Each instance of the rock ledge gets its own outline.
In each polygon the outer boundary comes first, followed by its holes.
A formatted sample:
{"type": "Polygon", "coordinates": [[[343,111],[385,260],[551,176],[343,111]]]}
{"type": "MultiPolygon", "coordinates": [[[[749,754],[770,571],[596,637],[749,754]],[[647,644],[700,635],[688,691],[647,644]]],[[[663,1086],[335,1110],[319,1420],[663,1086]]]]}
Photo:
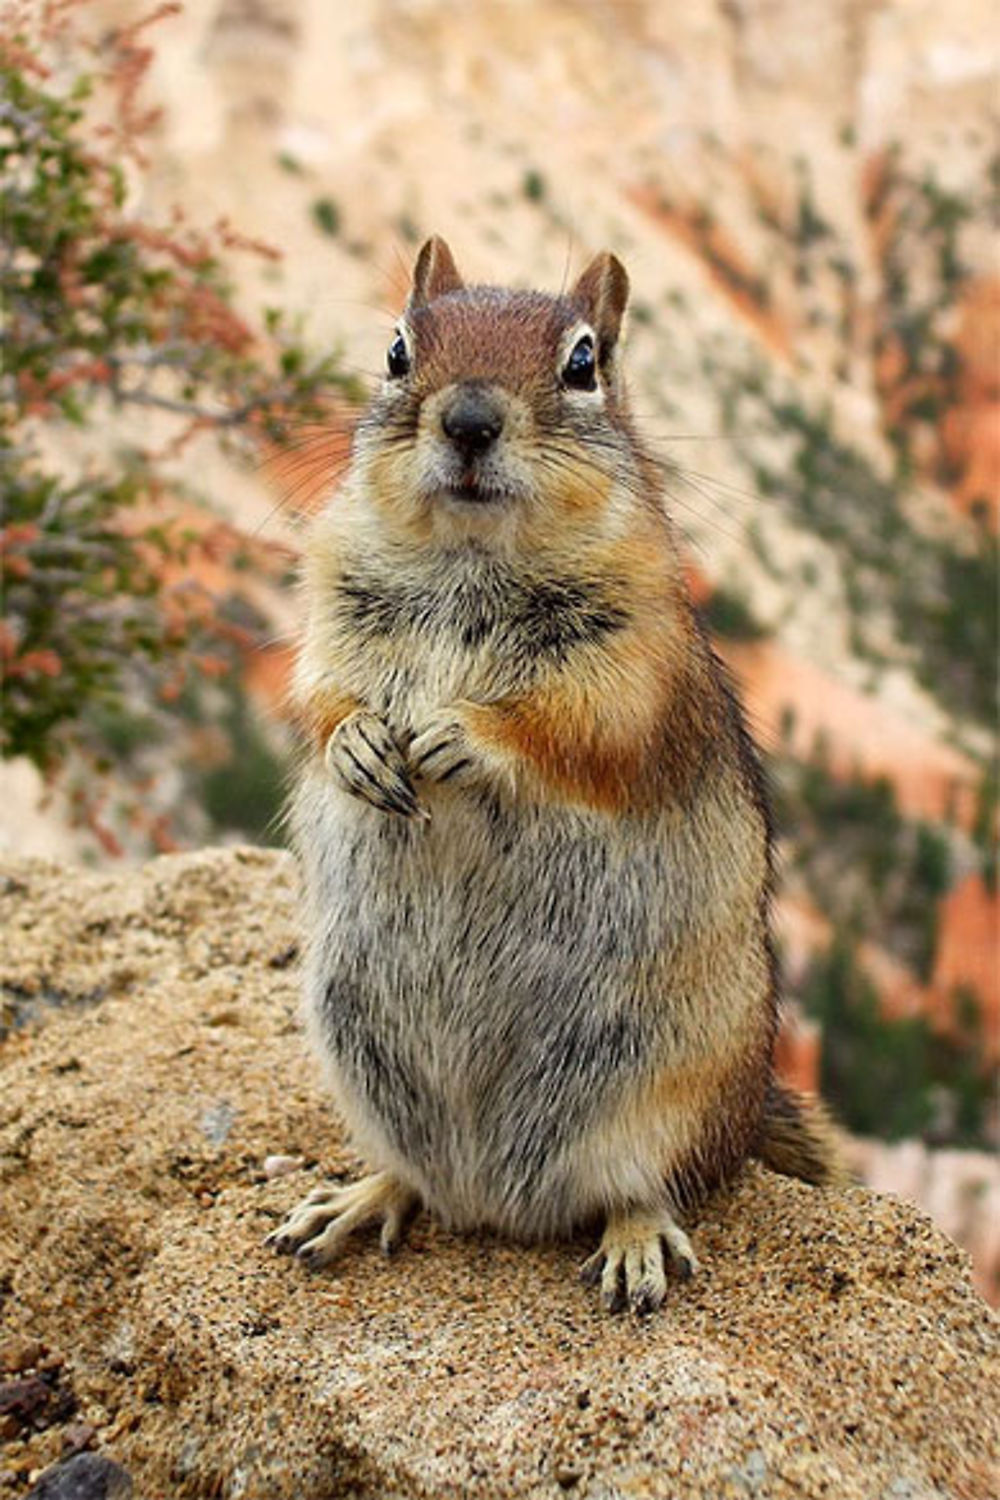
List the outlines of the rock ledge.
{"type": "Polygon", "coordinates": [[[830,1500],[983,1500],[997,1491],[997,1322],[970,1286],[966,1258],[916,1210],[858,1189],[830,1196],[753,1169],[706,1213],[695,1232],[705,1272],[692,1286],[675,1286],[661,1315],[645,1323],[604,1317],[574,1276],[587,1244],[525,1250],[490,1238],[456,1239],[421,1219],[399,1258],[387,1264],[371,1243],[352,1248],[337,1275],[312,1277],[261,1249],[262,1236],[319,1175],[354,1170],[298,1036],[294,871],[286,855],[242,849],[160,859],[138,874],[94,875],[29,861],[7,861],[0,872],[5,1021],[29,1020],[0,1046],[0,1381],[35,1383],[36,1403],[27,1416],[0,1417],[0,1492],[18,1493],[76,1441],[122,1462],[141,1497],[242,1497],[246,1500],[421,1497],[826,1497],[830,1500]],[[262,1165],[270,1154],[302,1159],[302,1167],[268,1178],[262,1165]]]}

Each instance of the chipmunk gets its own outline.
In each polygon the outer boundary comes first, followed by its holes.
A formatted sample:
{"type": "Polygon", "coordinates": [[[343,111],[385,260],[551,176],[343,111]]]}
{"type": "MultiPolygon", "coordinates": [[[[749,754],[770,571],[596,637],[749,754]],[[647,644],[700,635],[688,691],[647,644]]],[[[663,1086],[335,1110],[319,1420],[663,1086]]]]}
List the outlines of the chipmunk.
{"type": "Polygon", "coordinates": [[[775,1082],[771,1062],[779,1007],[769,921],[773,842],[761,771],[733,692],[698,622],[685,583],[657,466],[629,416],[618,356],[629,278],[613,254],[598,255],[564,296],[464,284],[446,243],[434,237],[420,250],[409,298],[388,351],[386,379],[358,427],[347,478],[315,525],[306,552],[307,623],[293,690],[310,747],[294,798],[293,826],[307,897],[306,1008],[310,1033],[357,1146],[377,1171],[354,1185],[318,1188],[268,1240],[315,1267],[333,1260],[355,1228],[375,1222],[389,1251],[420,1204],[461,1232],[486,1227],[525,1241],[567,1236],[590,1224],[604,1227],[599,1248],[582,1269],[609,1307],[647,1312],[663,1302],[669,1267],[690,1276],[697,1259],[680,1217],[751,1157],[818,1183],[839,1172],[822,1116],[775,1082]]]}

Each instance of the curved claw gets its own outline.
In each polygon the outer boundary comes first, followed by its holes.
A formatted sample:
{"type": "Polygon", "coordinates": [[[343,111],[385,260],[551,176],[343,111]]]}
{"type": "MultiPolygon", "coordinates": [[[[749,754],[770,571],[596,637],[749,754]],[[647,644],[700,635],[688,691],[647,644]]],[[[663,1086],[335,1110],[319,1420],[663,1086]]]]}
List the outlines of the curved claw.
{"type": "Polygon", "coordinates": [[[682,1279],[689,1279],[697,1269],[697,1260],[687,1235],[666,1210],[612,1216],[599,1248],[580,1268],[581,1279],[588,1285],[599,1285],[602,1305],[611,1313],[620,1312],[628,1305],[637,1316],[648,1316],[663,1303],[667,1288],[666,1266],[668,1261],[682,1279]]]}
{"type": "Polygon", "coordinates": [[[416,734],[409,747],[409,768],[414,775],[424,780],[442,783],[452,780],[465,780],[475,764],[475,752],[466,729],[452,710],[444,709],[431,716],[430,721],[416,734]]]}
{"type": "Polygon", "coordinates": [[[327,770],[341,788],[382,811],[410,819],[428,817],[417,798],[402,753],[389,728],[382,719],[364,709],[351,714],[338,725],[327,742],[324,759],[327,770]]]}
{"type": "Polygon", "coordinates": [[[375,1173],[351,1185],[331,1184],[316,1188],[292,1212],[283,1224],[266,1237],[264,1243],[279,1253],[292,1255],[312,1269],[322,1268],[335,1260],[353,1231],[373,1223],[381,1223],[381,1241],[384,1252],[389,1253],[402,1242],[406,1226],[420,1204],[414,1191],[387,1173],[375,1173]]]}

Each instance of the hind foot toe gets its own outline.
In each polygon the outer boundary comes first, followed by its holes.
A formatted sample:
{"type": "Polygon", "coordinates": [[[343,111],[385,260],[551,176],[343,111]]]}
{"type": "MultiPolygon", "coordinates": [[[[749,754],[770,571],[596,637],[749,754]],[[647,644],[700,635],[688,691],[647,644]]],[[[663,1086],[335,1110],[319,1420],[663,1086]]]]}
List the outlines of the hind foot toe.
{"type": "Polygon", "coordinates": [[[580,1276],[586,1283],[600,1286],[601,1301],[609,1312],[619,1312],[627,1306],[639,1316],[649,1315],[663,1303],[667,1288],[667,1264],[671,1264],[675,1273],[685,1279],[690,1278],[699,1266],[688,1236],[667,1210],[626,1212],[610,1218],[599,1248],[581,1267],[580,1276]]]}
{"type": "Polygon", "coordinates": [[[265,1244],[282,1254],[293,1254],[305,1264],[317,1269],[331,1263],[339,1254],[350,1235],[359,1229],[374,1224],[381,1224],[380,1241],[383,1253],[391,1254],[402,1241],[407,1225],[419,1206],[418,1196],[410,1189],[388,1173],[375,1173],[356,1183],[343,1186],[332,1184],[315,1189],[292,1212],[282,1225],[266,1237],[265,1244]]]}

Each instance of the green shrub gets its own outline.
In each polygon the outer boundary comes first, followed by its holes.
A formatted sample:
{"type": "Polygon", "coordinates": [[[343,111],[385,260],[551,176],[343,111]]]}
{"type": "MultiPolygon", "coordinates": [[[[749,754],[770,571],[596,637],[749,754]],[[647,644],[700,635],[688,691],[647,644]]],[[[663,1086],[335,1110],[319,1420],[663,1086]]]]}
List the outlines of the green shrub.
{"type": "Polygon", "coordinates": [[[335,201],[328,197],[323,197],[314,201],[310,211],[314,222],[321,232],[332,238],[337,236],[341,227],[341,212],[335,201]]]}
{"type": "Polygon", "coordinates": [[[770,633],[754,616],[745,598],[734,590],[721,587],[714,590],[708,600],[702,607],[702,616],[709,630],[720,637],[742,641],[752,641],[764,638],[770,633]]]}
{"type": "Polygon", "coordinates": [[[856,1133],[893,1139],[924,1134],[933,1119],[930,1058],[932,1042],[927,1023],[921,1018],[892,1021],[881,1018],[875,990],[856,964],[850,940],[840,933],[827,954],[815,959],[802,991],[805,1007],[822,1023],[821,1089],[846,1127],[856,1133]]]}
{"type": "Polygon", "coordinates": [[[535,169],[528,169],[525,173],[522,180],[522,193],[527,200],[534,203],[541,203],[547,197],[547,186],[546,181],[542,173],[535,169]]]}
{"type": "Polygon", "coordinates": [[[232,760],[214,767],[195,778],[195,792],[217,829],[234,831],[258,844],[282,844],[282,838],[287,762],[275,749],[243,693],[234,684],[229,694],[227,711],[219,721],[234,749],[232,760]]]}
{"type": "MultiPolygon", "coordinates": [[[[0,728],[3,755],[27,755],[48,777],[58,774],[72,756],[99,776],[114,765],[126,774],[141,738],[163,733],[187,676],[224,674],[249,640],[198,578],[199,563],[250,560],[259,571],[287,565],[285,555],[212,516],[202,497],[180,491],[166,464],[197,434],[213,433],[229,454],[250,453],[259,439],[283,442],[295,423],[321,415],[323,397],[342,381],[332,357],[311,358],[279,310],[269,310],[260,327],[236,311],[226,266],[233,253],[278,255],[221,223],[209,234],[190,228],[180,214],[163,225],[138,220],[128,205],[124,164],[137,180],[143,169],[142,138],[154,117],[141,106],[139,84],[151,57],[141,22],[104,37],[100,67],[74,7],[43,8],[35,17],[25,8],[0,23],[0,172],[6,248],[0,263],[0,294],[5,316],[4,356],[0,379],[0,461],[5,475],[0,543],[0,661],[4,675],[0,728]],[[69,429],[96,437],[82,461],[73,461],[64,438],[69,429]],[[165,424],[165,443],[157,453],[145,446],[150,411],[165,424]],[[122,445],[111,452],[101,431],[114,411],[121,419],[122,445]]],[[[96,806],[100,791],[92,773],[82,796],[96,806]]]]}

